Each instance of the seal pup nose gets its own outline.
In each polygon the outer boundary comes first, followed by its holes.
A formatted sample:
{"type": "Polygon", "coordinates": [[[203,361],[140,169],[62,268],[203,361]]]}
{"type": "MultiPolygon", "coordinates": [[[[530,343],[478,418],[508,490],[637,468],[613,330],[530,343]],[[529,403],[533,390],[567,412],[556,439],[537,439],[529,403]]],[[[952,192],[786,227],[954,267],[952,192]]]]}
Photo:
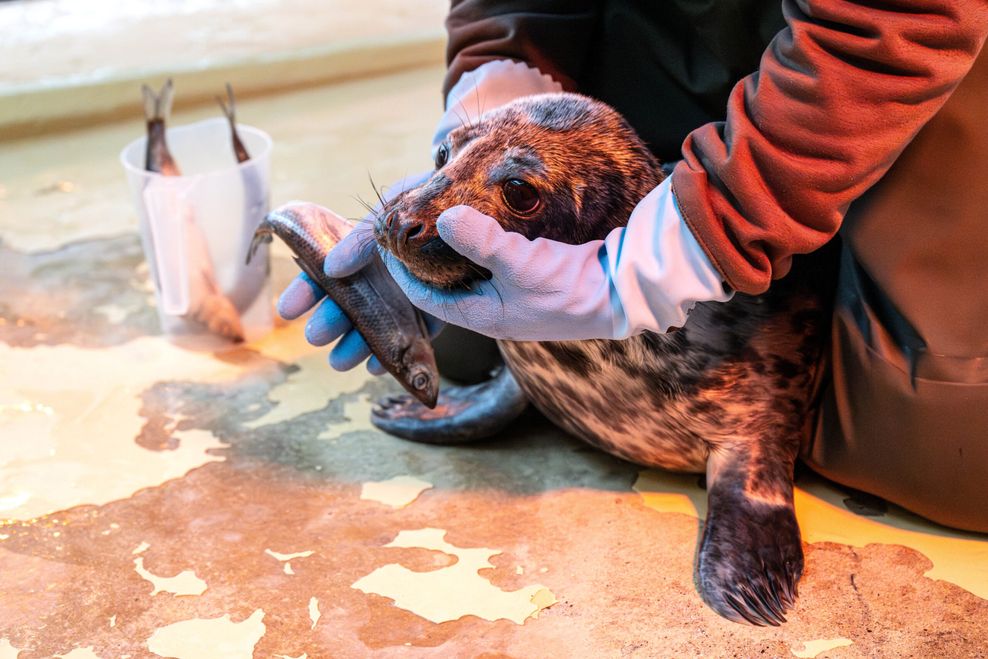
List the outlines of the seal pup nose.
{"type": "Polygon", "coordinates": [[[407,214],[396,208],[387,213],[378,223],[377,228],[379,233],[388,247],[403,253],[410,249],[418,249],[431,237],[429,229],[424,221],[410,214],[407,214]]]}
{"type": "Polygon", "coordinates": [[[394,230],[395,222],[399,215],[398,209],[394,208],[385,215],[384,220],[384,228],[389,231],[394,230]]]}
{"type": "Polygon", "coordinates": [[[414,242],[414,239],[422,234],[424,227],[423,223],[414,220],[400,223],[396,233],[396,238],[398,242],[404,246],[408,246],[410,241],[414,242]]]}

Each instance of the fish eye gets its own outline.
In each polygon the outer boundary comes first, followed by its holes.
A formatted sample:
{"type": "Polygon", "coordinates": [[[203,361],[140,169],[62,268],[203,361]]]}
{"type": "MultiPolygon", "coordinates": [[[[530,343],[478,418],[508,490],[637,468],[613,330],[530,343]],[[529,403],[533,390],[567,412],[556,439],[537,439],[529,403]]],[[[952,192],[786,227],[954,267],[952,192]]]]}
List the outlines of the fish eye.
{"type": "Polygon", "coordinates": [[[422,390],[427,388],[429,384],[429,379],[427,375],[423,373],[417,373],[412,379],[411,385],[417,390],[422,390]]]}
{"type": "Polygon", "coordinates": [[[540,205],[540,199],[539,194],[535,187],[523,180],[511,178],[504,182],[501,186],[502,196],[508,207],[514,212],[521,215],[528,215],[534,213],[540,205]]]}
{"type": "Polygon", "coordinates": [[[447,163],[449,156],[449,147],[444,143],[439,146],[436,154],[435,163],[436,169],[440,169],[447,163]]]}

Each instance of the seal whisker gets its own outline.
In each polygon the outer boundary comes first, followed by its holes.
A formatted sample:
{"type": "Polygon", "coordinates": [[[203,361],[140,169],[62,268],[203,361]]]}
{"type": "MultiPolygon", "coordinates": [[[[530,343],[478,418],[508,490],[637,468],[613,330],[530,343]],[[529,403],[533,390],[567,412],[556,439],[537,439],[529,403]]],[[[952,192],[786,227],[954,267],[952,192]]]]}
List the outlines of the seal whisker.
{"type": "Polygon", "coordinates": [[[372,176],[369,170],[367,173],[369,181],[376,196],[382,208],[387,205],[372,176]]]}
{"type": "MultiPolygon", "coordinates": [[[[481,268],[475,264],[467,260],[467,266],[479,276],[481,280],[487,280],[490,273],[486,272],[481,268]]],[[[504,310],[504,301],[500,292],[497,287],[492,285],[491,287],[497,295],[501,309],[502,314],[504,310]]],[[[482,295],[482,290],[477,289],[477,293],[482,295]]],[[[468,286],[468,290],[471,290],[468,286]]]]}
{"type": "Polygon", "coordinates": [[[471,128],[472,130],[473,126],[469,121],[469,115],[464,110],[463,115],[454,105],[453,113],[456,117],[460,123],[460,127],[471,128]]]}
{"type": "Polygon", "coordinates": [[[479,121],[482,114],[482,103],[480,95],[476,90],[474,94],[476,100],[477,110],[477,121],[479,121]]]}
{"type": "Polygon", "coordinates": [[[372,235],[367,236],[360,236],[356,246],[358,253],[366,253],[376,245],[376,240],[372,235]]]}
{"type": "Polygon", "coordinates": [[[351,197],[356,201],[370,213],[376,213],[376,208],[363,199],[359,195],[355,195],[351,197]]]}
{"type": "Polygon", "coordinates": [[[461,315],[465,315],[463,313],[462,307],[460,305],[460,301],[458,297],[452,297],[453,301],[458,311],[461,315]]]}

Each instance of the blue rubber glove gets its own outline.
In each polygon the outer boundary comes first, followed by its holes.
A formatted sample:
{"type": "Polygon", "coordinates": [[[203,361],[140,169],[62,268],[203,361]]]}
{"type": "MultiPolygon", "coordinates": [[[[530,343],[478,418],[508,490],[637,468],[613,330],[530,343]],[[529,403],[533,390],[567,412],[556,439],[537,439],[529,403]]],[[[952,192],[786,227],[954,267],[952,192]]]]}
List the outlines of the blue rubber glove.
{"type": "Polygon", "coordinates": [[[637,205],[627,226],[613,230],[605,239],[575,246],[542,238],[531,241],[519,234],[504,231],[495,220],[467,206],[451,207],[437,219],[439,236],[454,250],[492,273],[491,280],[477,284],[472,291],[444,291],[426,284],[413,276],[395,256],[384,252],[384,263],[415,306],[440,319],[498,339],[543,341],[552,340],[621,339],[646,331],[663,332],[683,325],[691,308],[699,301],[727,301],[731,294],[684,222],[671,192],[671,179],[666,179],[637,205]]]}
{"type": "MultiPolygon", "coordinates": [[[[278,313],[286,320],[293,320],[301,316],[321,301],[305,326],[305,335],[308,342],[317,346],[324,346],[339,338],[329,356],[329,363],[336,370],[348,370],[367,360],[367,370],[376,375],[383,375],[386,371],[370,350],[362,336],[354,328],[340,307],[333,301],[303,272],[293,280],[282,293],[277,304],[278,313]]],[[[365,235],[372,230],[372,223],[365,217],[327,256],[325,263],[327,274],[333,277],[344,277],[361,269],[369,262],[375,244],[373,238],[365,235]]],[[[381,192],[385,200],[402,191],[419,185],[429,178],[433,172],[429,172],[404,178],[381,192]]],[[[442,323],[433,318],[425,318],[431,336],[435,336],[442,329],[442,323]]]]}
{"type": "Polygon", "coordinates": [[[353,329],[352,325],[338,305],[330,299],[325,299],[325,294],[304,272],[293,280],[281,294],[277,307],[279,314],[287,320],[295,320],[323,300],[305,326],[305,335],[308,342],[317,346],[325,346],[338,338],[343,337],[332,350],[329,358],[331,366],[337,370],[349,370],[370,357],[366,368],[375,375],[381,375],[386,372],[370,351],[360,334],[353,329]]]}

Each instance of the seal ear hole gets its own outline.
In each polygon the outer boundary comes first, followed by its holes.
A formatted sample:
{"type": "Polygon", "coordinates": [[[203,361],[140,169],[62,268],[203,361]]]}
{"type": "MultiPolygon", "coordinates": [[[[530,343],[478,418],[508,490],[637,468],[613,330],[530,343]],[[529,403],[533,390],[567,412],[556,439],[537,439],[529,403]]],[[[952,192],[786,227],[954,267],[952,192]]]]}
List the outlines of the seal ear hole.
{"type": "Polygon", "coordinates": [[[529,215],[535,212],[539,207],[541,202],[539,194],[536,188],[530,184],[522,180],[513,178],[506,181],[501,185],[502,197],[511,211],[520,215],[529,215]]]}
{"type": "Polygon", "coordinates": [[[435,162],[435,166],[437,170],[442,168],[448,161],[449,157],[449,147],[444,143],[439,146],[436,155],[435,162]]]}

